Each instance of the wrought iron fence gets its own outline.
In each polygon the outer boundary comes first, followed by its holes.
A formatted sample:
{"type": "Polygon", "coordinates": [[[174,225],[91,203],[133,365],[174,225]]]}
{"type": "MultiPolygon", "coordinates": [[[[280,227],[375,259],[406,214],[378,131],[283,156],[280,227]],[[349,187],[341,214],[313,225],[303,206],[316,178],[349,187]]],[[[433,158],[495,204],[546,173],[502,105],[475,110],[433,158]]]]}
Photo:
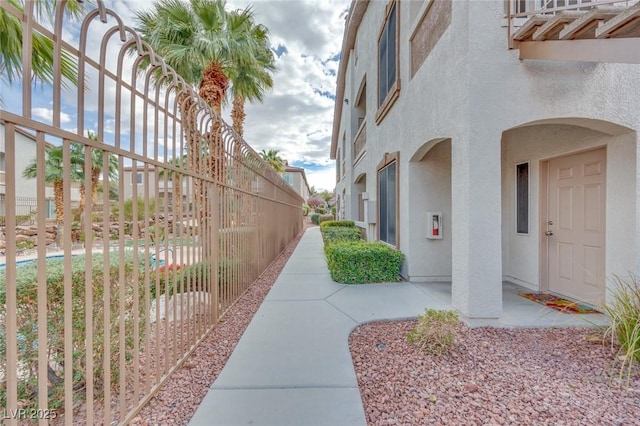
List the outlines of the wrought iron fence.
{"type": "MultiPolygon", "coordinates": [[[[32,225],[35,223],[34,218],[36,211],[37,201],[35,197],[16,197],[15,208],[16,206],[16,223],[19,225],[32,225]]],[[[0,227],[5,227],[6,207],[5,194],[0,194],[0,227]]]]}
{"type": "Polygon", "coordinates": [[[25,2],[25,13],[3,1],[0,10],[19,22],[23,33],[22,81],[14,81],[2,95],[15,107],[0,111],[0,146],[4,146],[6,219],[0,273],[0,403],[9,424],[19,424],[23,418],[38,418],[41,423],[126,424],[216,324],[218,320],[302,228],[302,198],[239,137],[138,35],[100,2],[76,26],[63,23],[62,1],[51,24],[38,22],[33,2],[25,2]],[[34,36],[54,40],[53,84],[35,90],[31,83],[34,36]],[[26,196],[35,198],[34,225],[26,237],[35,251],[30,259],[21,258],[17,242],[25,239],[17,233],[20,198],[26,196]],[[77,86],[61,77],[61,63],[70,60],[78,69],[77,86]],[[46,222],[47,186],[53,187],[57,224],[46,222]],[[152,65],[144,72],[140,65],[147,60],[152,65]],[[87,137],[87,129],[94,131],[98,138],[87,137]]]}

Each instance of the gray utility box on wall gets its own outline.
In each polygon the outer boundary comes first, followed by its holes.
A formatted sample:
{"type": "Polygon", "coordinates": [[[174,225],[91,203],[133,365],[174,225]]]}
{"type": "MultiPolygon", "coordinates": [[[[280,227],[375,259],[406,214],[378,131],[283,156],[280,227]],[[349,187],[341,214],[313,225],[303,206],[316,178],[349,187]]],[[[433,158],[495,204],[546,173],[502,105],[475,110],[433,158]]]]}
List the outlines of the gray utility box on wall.
{"type": "Polygon", "coordinates": [[[366,210],[367,208],[366,215],[367,223],[370,224],[375,224],[376,222],[377,217],[376,206],[376,201],[368,200],[370,201],[366,201],[366,210]]]}

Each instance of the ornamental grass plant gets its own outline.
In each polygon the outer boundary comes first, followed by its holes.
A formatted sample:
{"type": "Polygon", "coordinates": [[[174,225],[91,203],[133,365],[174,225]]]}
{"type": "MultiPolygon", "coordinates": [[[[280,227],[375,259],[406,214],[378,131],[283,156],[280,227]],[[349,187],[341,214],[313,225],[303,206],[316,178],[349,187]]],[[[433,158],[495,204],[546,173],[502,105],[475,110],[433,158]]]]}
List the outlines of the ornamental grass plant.
{"type": "Polygon", "coordinates": [[[459,322],[457,311],[451,310],[443,310],[427,309],[424,314],[418,317],[418,325],[407,334],[407,340],[424,352],[435,355],[444,355],[449,353],[455,344],[459,322]]]}
{"type": "Polygon", "coordinates": [[[613,281],[614,285],[610,292],[611,303],[607,303],[604,307],[605,312],[609,317],[611,322],[605,333],[605,338],[610,339],[612,347],[619,345],[613,367],[618,370],[618,377],[620,384],[624,382],[629,383],[633,373],[640,364],[640,281],[636,275],[632,274],[628,277],[614,276],[613,281]]]}

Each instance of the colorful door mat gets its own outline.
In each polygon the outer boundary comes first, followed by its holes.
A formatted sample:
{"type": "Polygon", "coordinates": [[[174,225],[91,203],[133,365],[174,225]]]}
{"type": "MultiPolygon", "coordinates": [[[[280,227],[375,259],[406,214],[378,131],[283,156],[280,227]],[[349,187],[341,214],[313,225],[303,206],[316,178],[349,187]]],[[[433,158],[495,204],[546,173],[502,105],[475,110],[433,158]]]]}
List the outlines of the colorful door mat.
{"type": "Polygon", "coordinates": [[[531,293],[519,293],[519,295],[533,301],[554,309],[563,313],[572,314],[597,314],[602,313],[588,305],[562,298],[546,292],[535,292],[531,293]]]}

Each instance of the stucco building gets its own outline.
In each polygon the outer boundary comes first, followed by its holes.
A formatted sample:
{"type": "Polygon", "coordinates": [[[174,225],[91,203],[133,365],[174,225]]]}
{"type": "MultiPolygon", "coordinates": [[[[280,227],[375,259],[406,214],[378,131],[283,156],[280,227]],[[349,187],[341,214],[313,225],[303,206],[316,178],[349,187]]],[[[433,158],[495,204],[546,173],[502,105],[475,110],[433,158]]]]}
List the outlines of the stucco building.
{"type": "Polygon", "coordinates": [[[354,219],[370,240],[382,240],[407,255],[401,275],[411,281],[452,281],[452,303],[465,317],[494,318],[501,316],[503,280],[534,290],[544,290],[596,304],[606,301],[606,287],[613,274],[640,273],[640,154],[638,150],[640,123],[640,5],[634,2],[595,8],[587,2],[485,1],[416,0],[366,1],[353,0],[346,23],[338,81],[331,152],[336,164],[340,218],[354,219]],[[539,8],[556,11],[539,19],[539,8]],[[571,2],[574,10],[560,11],[571,2]]]}
{"type": "Polygon", "coordinates": [[[305,169],[303,168],[296,167],[285,164],[285,170],[282,175],[284,180],[293,187],[296,192],[303,198],[306,203],[310,195],[310,188],[306,176],[305,169]]]}

